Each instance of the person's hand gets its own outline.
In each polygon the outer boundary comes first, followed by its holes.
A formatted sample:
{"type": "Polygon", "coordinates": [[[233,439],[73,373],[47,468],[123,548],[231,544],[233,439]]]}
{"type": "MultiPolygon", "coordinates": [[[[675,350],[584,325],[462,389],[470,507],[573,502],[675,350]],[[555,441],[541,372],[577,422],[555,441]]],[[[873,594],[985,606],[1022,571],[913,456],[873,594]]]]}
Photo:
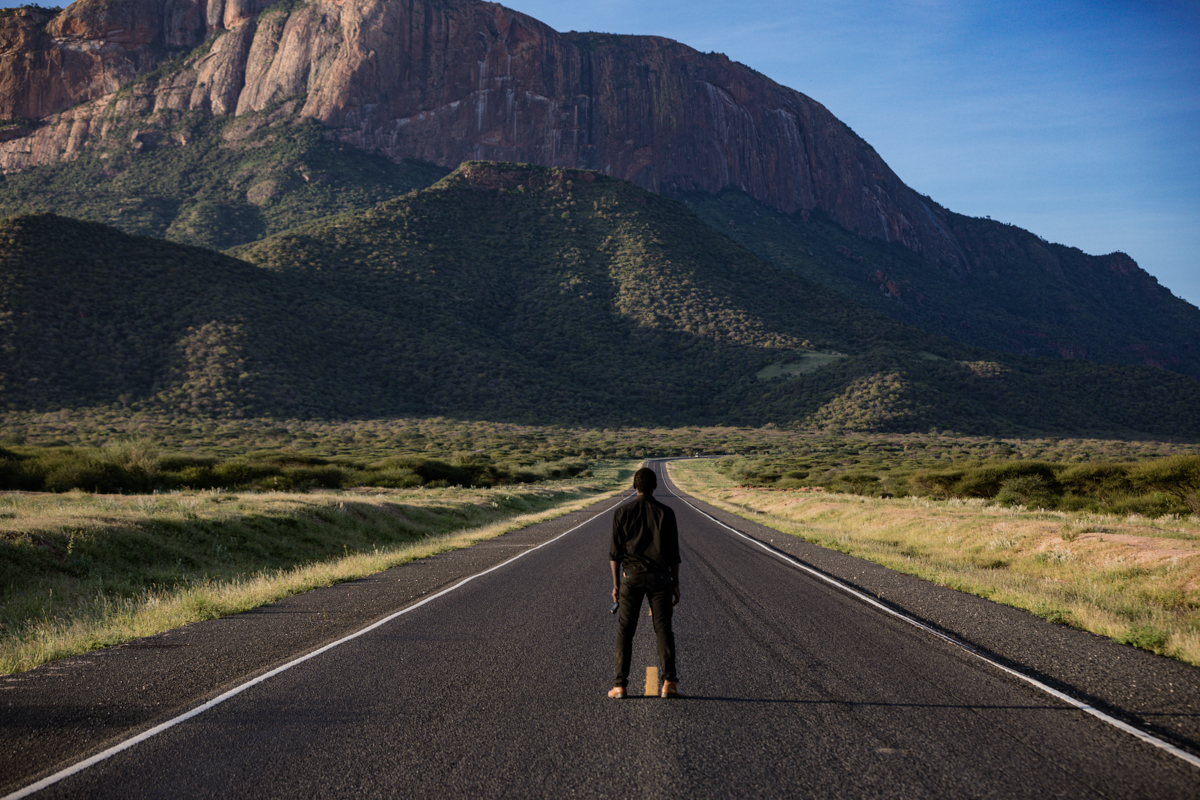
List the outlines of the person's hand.
{"type": "Polygon", "coordinates": [[[614,586],[612,590],[612,600],[614,603],[619,601],[619,590],[617,586],[614,586]]]}
{"type": "Polygon", "coordinates": [[[680,590],[677,584],[673,588],[673,606],[678,604],[680,600],[680,590]]]}

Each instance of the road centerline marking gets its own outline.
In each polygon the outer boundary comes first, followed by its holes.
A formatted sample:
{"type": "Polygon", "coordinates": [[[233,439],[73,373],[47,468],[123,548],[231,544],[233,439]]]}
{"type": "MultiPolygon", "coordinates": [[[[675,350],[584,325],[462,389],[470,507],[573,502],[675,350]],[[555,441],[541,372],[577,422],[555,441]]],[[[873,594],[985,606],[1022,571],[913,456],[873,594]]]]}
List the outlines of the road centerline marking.
{"type": "Polygon", "coordinates": [[[653,697],[658,695],[658,667],[654,666],[646,667],[646,674],[644,692],[644,696],[649,697],[653,697]]]}

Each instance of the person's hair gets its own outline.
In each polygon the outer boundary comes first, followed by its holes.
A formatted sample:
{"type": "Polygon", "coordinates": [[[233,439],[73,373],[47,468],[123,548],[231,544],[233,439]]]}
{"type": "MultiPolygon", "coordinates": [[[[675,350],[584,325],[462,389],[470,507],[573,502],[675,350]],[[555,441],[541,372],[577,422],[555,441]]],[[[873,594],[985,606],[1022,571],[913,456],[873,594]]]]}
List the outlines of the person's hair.
{"type": "Polygon", "coordinates": [[[657,488],[657,481],[655,473],[651,469],[643,467],[637,470],[633,477],[633,485],[635,490],[641,493],[646,494],[652,493],[657,488]]]}

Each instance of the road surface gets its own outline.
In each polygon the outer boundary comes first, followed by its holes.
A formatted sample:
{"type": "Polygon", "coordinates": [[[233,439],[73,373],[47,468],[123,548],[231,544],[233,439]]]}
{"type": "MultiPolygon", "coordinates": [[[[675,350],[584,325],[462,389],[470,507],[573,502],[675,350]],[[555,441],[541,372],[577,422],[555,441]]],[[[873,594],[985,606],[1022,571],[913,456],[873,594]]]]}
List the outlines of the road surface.
{"type": "MultiPolygon", "coordinates": [[[[133,704],[127,721],[95,712],[107,734],[87,738],[83,699],[39,711],[14,675],[21,715],[10,710],[0,741],[17,753],[2,784],[9,793],[245,683],[247,679],[406,607],[408,611],[260,682],[197,714],[38,791],[35,797],[582,797],[1195,798],[1200,796],[1200,768],[1061,701],[956,646],[806,573],[776,553],[738,536],[682,500],[664,479],[656,496],[676,510],[681,529],[682,600],[675,613],[681,700],[646,697],[609,701],[616,620],[610,608],[607,548],[613,500],[571,519],[575,529],[539,543],[510,535],[478,547],[500,566],[461,585],[436,579],[412,596],[396,597],[422,566],[399,568],[328,594],[329,609],[360,608],[364,621],[306,640],[312,605],[277,619],[295,631],[296,647],[251,670],[220,666],[268,645],[252,635],[237,642],[237,618],[228,619],[209,649],[163,655],[189,664],[228,645],[211,671],[226,676],[210,687],[196,686],[198,668],[180,679],[180,696],[172,699],[170,671],[147,665],[160,710],[146,702],[133,704]]],[[[636,636],[631,694],[639,694],[646,670],[657,665],[652,626],[647,618],[636,636]]],[[[1164,674],[1179,675],[1182,696],[1195,689],[1194,669],[1173,665],[1164,674]]],[[[135,662],[123,663],[121,692],[137,683],[135,662]]]]}

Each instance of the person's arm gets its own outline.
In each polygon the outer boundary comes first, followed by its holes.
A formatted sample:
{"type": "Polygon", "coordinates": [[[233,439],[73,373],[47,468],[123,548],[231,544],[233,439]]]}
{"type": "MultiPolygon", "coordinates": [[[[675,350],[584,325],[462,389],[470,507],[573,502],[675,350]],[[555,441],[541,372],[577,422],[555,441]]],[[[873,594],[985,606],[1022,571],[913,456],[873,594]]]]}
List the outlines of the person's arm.
{"type": "Polygon", "coordinates": [[[621,524],[623,516],[624,506],[614,513],[612,534],[610,544],[610,563],[612,582],[612,601],[615,603],[619,601],[619,586],[621,574],[620,569],[625,550],[624,545],[624,537],[621,524]]]}
{"type": "Polygon", "coordinates": [[[669,563],[673,586],[673,605],[677,605],[680,599],[679,577],[680,563],[677,520],[672,509],[666,508],[662,538],[665,549],[663,554],[669,563]]]}

